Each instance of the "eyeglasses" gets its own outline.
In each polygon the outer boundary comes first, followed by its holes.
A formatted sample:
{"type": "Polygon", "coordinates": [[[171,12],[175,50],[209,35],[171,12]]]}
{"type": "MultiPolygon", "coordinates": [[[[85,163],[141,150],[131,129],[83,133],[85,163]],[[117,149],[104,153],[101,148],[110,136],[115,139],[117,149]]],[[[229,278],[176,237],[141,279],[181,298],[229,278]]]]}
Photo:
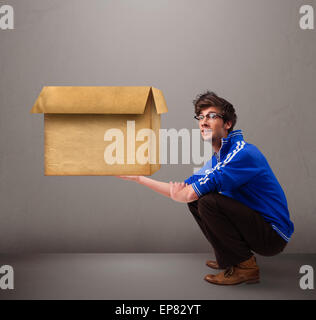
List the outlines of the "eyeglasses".
{"type": "Polygon", "coordinates": [[[202,121],[205,117],[207,120],[211,119],[215,119],[219,117],[219,118],[223,118],[223,115],[218,113],[211,112],[211,113],[206,114],[205,116],[200,114],[201,115],[198,115],[194,116],[195,119],[199,121],[202,121]]]}

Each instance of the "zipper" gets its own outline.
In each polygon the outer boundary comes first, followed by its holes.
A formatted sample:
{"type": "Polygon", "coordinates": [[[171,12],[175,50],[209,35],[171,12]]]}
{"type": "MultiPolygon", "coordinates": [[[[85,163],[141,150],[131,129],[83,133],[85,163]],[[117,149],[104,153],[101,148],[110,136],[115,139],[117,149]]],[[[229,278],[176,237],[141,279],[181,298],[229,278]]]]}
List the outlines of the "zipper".
{"type": "Polygon", "coordinates": [[[221,146],[218,153],[219,154],[219,158],[217,160],[217,165],[219,161],[220,163],[220,153],[223,146],[223,137],[221,140],[221,146]]]}

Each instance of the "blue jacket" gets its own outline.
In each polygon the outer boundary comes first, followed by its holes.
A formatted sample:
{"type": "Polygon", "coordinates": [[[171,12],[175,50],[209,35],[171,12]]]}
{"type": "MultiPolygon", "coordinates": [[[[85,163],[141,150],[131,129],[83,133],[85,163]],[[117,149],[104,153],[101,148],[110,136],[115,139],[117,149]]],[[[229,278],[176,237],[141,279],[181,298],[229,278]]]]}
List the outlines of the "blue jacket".
{"type": "Polygon", "coordinates": [[[294,230],[294,226],[289,217],[289,214],[286,197],[278,181],[264,156],[257,147],[244,141],[241,129],[230,132],[227,138],[222,138],[222,146],[218,153],[219,161],[215,153],[204,167],[184,181],[188,184],[191,184],[196,194],[200,197],[210,192],[216,192],[232,198],[261,213],[264,220],[271,224],[280,236],[288,242],[294,230]]]}

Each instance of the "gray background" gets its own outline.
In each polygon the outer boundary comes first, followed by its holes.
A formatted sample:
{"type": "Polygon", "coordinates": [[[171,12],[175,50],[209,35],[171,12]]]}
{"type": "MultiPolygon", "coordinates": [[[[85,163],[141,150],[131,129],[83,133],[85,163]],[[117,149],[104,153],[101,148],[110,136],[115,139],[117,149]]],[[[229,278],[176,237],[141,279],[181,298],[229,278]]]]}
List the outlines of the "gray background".
{"type": "MultiPolygon", "coordinates": [[[[162,128],[198,128],[192,119],[193,112],[192,99],[200,92],[210,88],[235,104],[239,118],[236,129],[242,129],[246,140],[257,145],[265,155],[285,191],[295,232],[285,252],[314,254],[316,246],[315,172],[316,168],[315,119],[316,31],[299,29],[299,6],[310,3],[316,8],[315,1],[211,0],[138,0],[128,1],[38,0],[18,1],[8,0],[4,3],[12,5],[15,11],[15,30],[0,31],[0,252],[207,252],[210,247],[184,204],[176,203],[139,185],[109,177],[45,177],[43,173],[43,116],[28,114],[42,87],[48,85],[155,86],[163,91],[170,112],[162,116],[162,128]]],[[[165,181],[181,181],[192,174],[192,165],[164,165],[153,177],[165,181]]]]}

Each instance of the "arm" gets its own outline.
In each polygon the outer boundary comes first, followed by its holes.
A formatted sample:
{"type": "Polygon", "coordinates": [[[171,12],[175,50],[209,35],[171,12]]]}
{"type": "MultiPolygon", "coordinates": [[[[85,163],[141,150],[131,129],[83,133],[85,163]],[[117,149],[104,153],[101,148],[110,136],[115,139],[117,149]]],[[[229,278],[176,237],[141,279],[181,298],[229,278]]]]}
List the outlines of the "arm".
{"type": "Polygon", "coordinates": [[[190,185],[186,185],[184,182],[180,183],[177,182],[173,183],[174,182],[167,183],[159,181],[143,176],[117,176],[120,178],[127,180],[134,181],[147,187],[153,190],[178,202],[191,202],[198,199],[198,197],[193,189],[190,185]]]}
{"type": "Polygon", "coordinates": [[[154,191],[170,198],[170,188],[169,183],[158,181],[144,176],[140,176],[139,179],[138,183],[143,185],[153,190],[154,191]]]}
{"type": "Polygon", "coordinates": [[[174,183],[170,182],[170,193],[171,197],[174,201],[186,203],[194,201],[198,199],[199,198],[191,185],[185,185],[184,183],[184,187],[181,182],[180,184],[176,182],[174,183]]]}
{"type": "Polygon", "coordinates": [[[193,188],[198,195],[200,197],[210,192],[221,192],[234,190],[247,183],[257,175],[262,172],[263,164],[263,158],[260,152],[255,147],[247,145],[243,141],[240,144],[236,146],[232,153],[229,153],[224,161],[220,162],[209,172],[204,176],[195,181],[191,184],[193,188]]]}
{"type": "Polygon", "coordinates": [[[116,176],[119,178],[126,180],[134,181],[147,187],[161,194],[170,198],[170,187],[169,183],[167,183],[159,181],[143,176],[116,176]]]}

